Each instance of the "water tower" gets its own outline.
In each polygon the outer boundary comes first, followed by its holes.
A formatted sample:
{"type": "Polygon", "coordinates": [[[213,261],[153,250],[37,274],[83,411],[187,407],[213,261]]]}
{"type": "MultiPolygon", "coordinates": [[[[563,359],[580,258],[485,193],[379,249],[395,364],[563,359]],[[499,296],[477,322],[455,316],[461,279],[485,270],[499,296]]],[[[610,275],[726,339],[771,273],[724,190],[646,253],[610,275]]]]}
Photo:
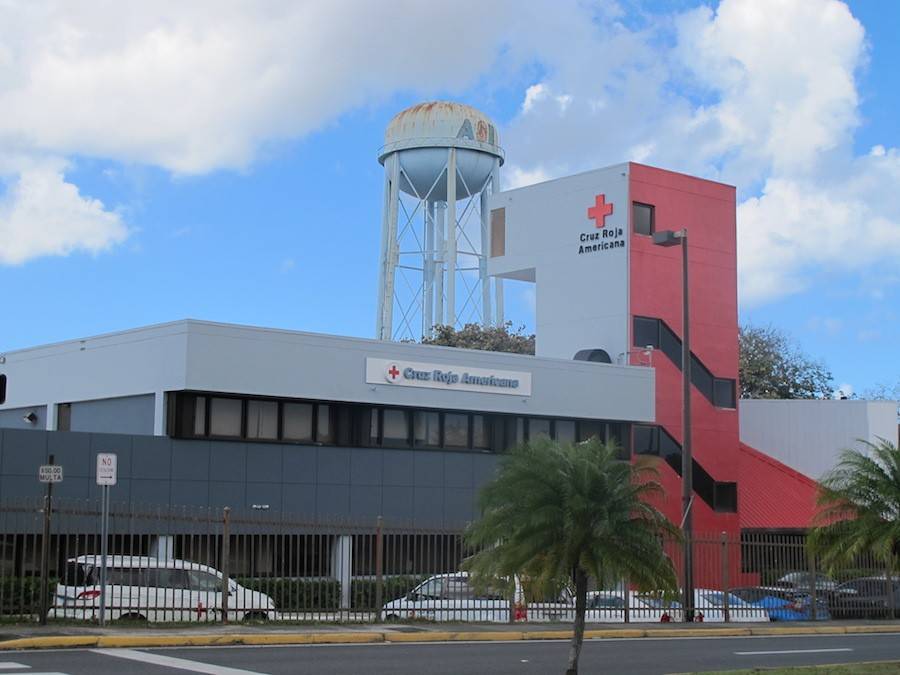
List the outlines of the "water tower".
{"type": "Polygon", "coordinates": [[[460,327],[467,323],[498,324],[503,322],[502,281],[495,278],[492,304],[491,281],[487,275],[487,256],[490,250],[488,195],[499,189],[499,167],[505,162],[496,127],[484,114],[466,105],[448,102],[430,102],[416,105],[397,114],[389,123],[379,158],[385,172],[376,338],[385,340],[414,339],[432,335],[433,325],[444,324],[460,327]]]}

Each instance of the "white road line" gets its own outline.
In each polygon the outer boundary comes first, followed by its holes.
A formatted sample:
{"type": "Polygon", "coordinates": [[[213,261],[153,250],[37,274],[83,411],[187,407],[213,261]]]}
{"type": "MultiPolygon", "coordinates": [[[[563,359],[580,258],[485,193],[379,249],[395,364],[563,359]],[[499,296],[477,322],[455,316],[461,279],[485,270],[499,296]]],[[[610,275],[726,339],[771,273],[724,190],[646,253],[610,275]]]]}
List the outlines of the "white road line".
{"type": "Polygon", "coordinates": [[[30,666],[13,662],[0,662],[0,670],[25,669],[29,669],[30,666]]]}
{"type": "MultiPolygon", "coordinates": [[[[212,675],[266,675],[255,671],[232,668],[185,659],[171,657],[127,649],[96,649],[91,651],[96,654],[127,659],[160,666],[212,675]]],[[[29,673],[28,675],[38,675],[29,673]]]]}
{"type": "Polygon", "coordinates": [[[733,652],[737,655],[770,655],[793,654],[829,653],[838,652],[850,652],[854,650],[851,648],[831,648],[829,649],[811,649],[789,650],[761,651],[733,652]]]}

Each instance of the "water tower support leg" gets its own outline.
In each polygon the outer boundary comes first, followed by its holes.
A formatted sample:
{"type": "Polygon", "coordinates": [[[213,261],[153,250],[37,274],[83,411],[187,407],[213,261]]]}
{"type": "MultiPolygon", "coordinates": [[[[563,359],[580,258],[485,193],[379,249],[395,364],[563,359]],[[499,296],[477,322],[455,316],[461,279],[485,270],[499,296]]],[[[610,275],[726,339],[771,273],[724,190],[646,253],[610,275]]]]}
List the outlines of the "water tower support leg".
{"type": "Polygon", "coordinates": [[[393,338],[392,317],[393,313],[395,280],[399,254],[397,236],[397,227],[399,200],[399,160],[396,154],[389,156],[390,168],[390,186],[389,193],[390,197],[388,229],[388,257],[386,267],[386,274],[384,294],[382,299],[384,306],[383,339],[389,340],[393,338]]]}
{"type": "Polygon", "coordinates": [[[490,212],[487,185],[480,194],[481,236],[481,254],[478,259],[479,267],[479,281],[482,293],[482,323],[484,327],[490,327],[492,323],[490,280],[487,274],[487,261],[490,254],[490,212]]]}
{"type": "Polygon", "coordinates": [[[433,334],[434,318],[433,310],[434,298],[434,266],[435,250],[434,215],[435,203],[429,200],[425,202],[425,245],[423,269],[424,300],[423,319],[423,335],[430,338],[433,334]]]}
{"type": "Polygon", "coordinates": [[[448,154],[447,194],[446,253],[446,264],[447,276],[446,280],[447,300],[446,306],[447,324],[456,327],[456,286],[457,264],[457,233],[458,227],[456,213],[456,148],[450,148],[448,154]]]}
{"type": "Polygon", "coordinates": [[[436,220],[435,229],[437,258],[434,270],[435,287],[434,292],[435,301],[434,312],[434,323],[443,325],[447,323],[444,314],[444,303],[445,253],[446,231],[445,227],[446,219],[446,202],[437,202],[436,207],[436,220]]]}
{"type": "Polygon", "coordinates": [[[385,284],[389,254],[389,237],[390,187],[389,168],[385,165],[384,178],[383,201],[381,236],[381,243],[378,273],[378,287],[376,329],[375,339],[385,339],[384,332],[384,312],[385,284]]]}

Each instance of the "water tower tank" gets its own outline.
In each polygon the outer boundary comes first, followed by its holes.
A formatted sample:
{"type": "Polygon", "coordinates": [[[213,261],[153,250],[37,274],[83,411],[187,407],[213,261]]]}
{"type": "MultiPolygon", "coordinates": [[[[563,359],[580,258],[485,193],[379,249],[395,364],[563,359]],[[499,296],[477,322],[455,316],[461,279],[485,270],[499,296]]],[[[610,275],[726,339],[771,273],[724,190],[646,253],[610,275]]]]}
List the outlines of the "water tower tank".
{"type": "Polygon", "coordinates": [[[385,143],[378,156],[382,165],[390,154],[397,153],[401,170],[399,189],[407,194],[421,199],[428,195],[435,201],[447,201],[447,182],[444,170],[447,163],[447,148],[456,148],[456,162],[458,175],[457,200],[480,193],[494,169],[495,159],[502,165],[504,160],[496,127],[487,116],[470,106],[458,103],[437,101],[418,104],[398,113],[390,122],[385,133],[385,143]]]}
{"type": "Polygon", "coordinates": [[[380,339],[418,339],[432,334],[433,326],[442,324],[460,327],[467,323],[502,324],[502,280],[493,280],[493,301],[486,263],[490,245],[488,196],[499,189],[499,169],[504,160],[496,126],[486,115],[468,105],[441,101],[417,104],[399,113],[389,122],[378,158],[385,171],[384,197],[376,336],[380,339]]]}

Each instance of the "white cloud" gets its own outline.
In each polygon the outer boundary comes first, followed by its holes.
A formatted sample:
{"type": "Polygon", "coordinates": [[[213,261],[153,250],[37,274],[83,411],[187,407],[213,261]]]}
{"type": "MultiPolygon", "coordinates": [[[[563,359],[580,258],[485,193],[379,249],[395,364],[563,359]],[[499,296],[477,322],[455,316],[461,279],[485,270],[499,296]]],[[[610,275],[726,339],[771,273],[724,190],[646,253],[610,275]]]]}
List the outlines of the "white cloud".
{"type": "Polygon", "coordinates": [[[66,181],[60,162],[46,162],[40,165],[35,164],[22,170],[7,189],[0,202],[0,264],[20,264],[37,257],[49,255],[67,255],[75,250],[98,254],[125,240],[128,232],[119,215],[106,209],[100,201],[82,196],[76,186],[66,181]]]}

